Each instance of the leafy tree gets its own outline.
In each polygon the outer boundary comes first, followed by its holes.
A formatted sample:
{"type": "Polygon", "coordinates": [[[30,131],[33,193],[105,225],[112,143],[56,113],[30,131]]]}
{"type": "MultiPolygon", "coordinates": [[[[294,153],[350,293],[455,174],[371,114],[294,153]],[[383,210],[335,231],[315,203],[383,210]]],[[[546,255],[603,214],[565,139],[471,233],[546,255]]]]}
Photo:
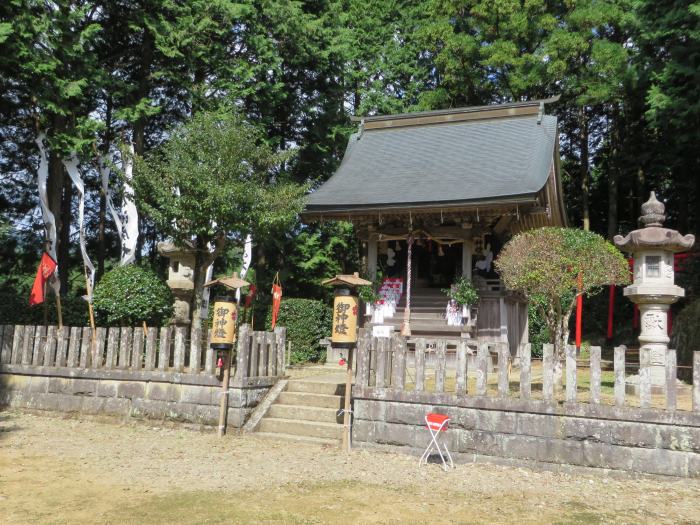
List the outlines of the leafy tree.
{"type": "Polygon", "coordinates": [[[518,234],[508,242],[500,253],[495,265],[507,288],[524,294],[528,298],[536,299],[534,304],[539,307],[554,343],[560,378],[561,362],[569,336],[569,322],[578,294],[593,295],[606,285],[615,284],[619,285],[629,283],[629,268],[626,260],[620,251],[598,234],[578,229],[547,227],[518,234]],[[583,278],[579,288],[579,276],[583,278]]]}
{"type": "Polygon", "coordinates": [[[136,198],[142,209],[162,231],[172,237],[177,244],[190,246],[195,250],[194,295],[192,310],[192,327],[199,326],[205,270],[224,249],[229,238],[241,239],[248,231],[263,233],[272,228],[292,220],[301,209],[304,187],[283,181],[283,174],[274,171],[289,155],[276,153],[261,140],[260,130],[246,121],[238,112],[199,112],[186,124],[173,130],[170,139],[144,159],[137,159],[134,180],[134,187],[136,198]]]}

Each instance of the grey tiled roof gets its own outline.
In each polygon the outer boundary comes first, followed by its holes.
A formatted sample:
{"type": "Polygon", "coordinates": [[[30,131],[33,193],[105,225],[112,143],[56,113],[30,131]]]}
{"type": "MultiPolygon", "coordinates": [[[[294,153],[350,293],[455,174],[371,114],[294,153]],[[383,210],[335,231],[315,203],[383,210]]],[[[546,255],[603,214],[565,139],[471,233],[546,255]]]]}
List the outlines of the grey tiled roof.
{"type": "Polygon", "coordinates": [[[544,114],[540,125],[536,114],[469,121],[366,130],[351,137],[341,166],[331,178],[309,196],[307,212],[337,211],[394,206],[411,207],[425,205],[456,204],[506,200],[535,195],[546,183],[553,158],[557,131],[557,118],[544,114]]]}

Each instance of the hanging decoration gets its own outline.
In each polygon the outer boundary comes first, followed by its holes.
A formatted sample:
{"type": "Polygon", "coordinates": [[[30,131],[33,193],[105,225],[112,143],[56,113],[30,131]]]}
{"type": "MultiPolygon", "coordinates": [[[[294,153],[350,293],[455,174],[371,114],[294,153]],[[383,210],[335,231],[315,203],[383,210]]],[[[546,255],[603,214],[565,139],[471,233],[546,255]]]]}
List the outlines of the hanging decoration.
{"type": "Polygon", "coordinates": [[[134,144],[130,142],[127,148],[127,153],[122,152],[122,158],[124,173],[124,181],[123,196],[121,208],[123,217],[122,246],[122,252],[120,264],[125,265],[131,264],[135,261],[138,238],[138,211],[135,204],[134,193],[131,183],[133,179],[134,144]]]}
{"type": "Polygon", "coordinates": [[[272,288],[272,324],[271,324],[273,331],[275,328],[281,303],[282,295],[282,290],[281,283],[279,279],[279,275],[277,271],[274,278],[272,288]]]}
{"type": "Polygon", "coordinates": [[[43,303],[45,299],[45,289],[47,283],[56,270],[57,266],[56,262],[48,253],[44,252],[40,261],[29,299],[30,306],[32,306],[43,303]]]}
{"type": "Polygon", "coordinates": [[[86,298],[89,304],[92,304],[92,293],[94,288],[95,268],[88,255],[86,247],[86,240],[84,222],[85,194],[84,184],[78,166],[79,162],[74,153],[69,160],[63,160],[63,163],[69,176],[79,193],[79,215],[78,219],[79,229],[79,244],[85,270],[87,285],[87,294],[86,298]]]}
{"type": "Polygon", "coordinates": [[[107,209],[115,224],[115,228],[119,235],[120,245],[120,254],[122,249],[122,243],[123,225],[118,212],[114,205],[111,189],[109,183],[111,172],[109,165],[109,157],[107,153],[98,161],[98,170],[100,174],[101,184],[101,188],[105,198],[107,209]]]}
{"type": "MultiPolygon", "coordinates": [[[[245,278],[246,274],[250,267],[252,259],[252,236],[249,232],[245,238],[244,245],[243,260],[241,269],[240,274],[241,278],[245,278]]],[[[236,299],[240,302],[241,293],[240,288],[236,292],[236,299]]]]}
{"type": "MultiPolygon", "coordinates": [[[[39,197],[46,236],[46,251],[48,255],[53,261],[57,261],[57,233],[55,217],[51,211],[48,202],[47,182],[48,180],[48,157],[44,141],[46,137],[44,133],[39,133],[36,142],[40,153],[39,158],[40,160],[37,175],[39,197]]],[[[60,280],[58,276],[59,269],[56,267],[54,273],[55,278],[48,281],[48,283],[58,298],[60,291],[60,280]]]]}
{"type": "Polygon", "coordinates": [[[401,331],[401,335],[406,336],[411,336],[410,319],[411,295],[412,265],[412,249],[414,238],[412,232],[407,239],[407,273],[406,296],[406,306],[404,310],[404,316],[403,325],[401,331]]]}

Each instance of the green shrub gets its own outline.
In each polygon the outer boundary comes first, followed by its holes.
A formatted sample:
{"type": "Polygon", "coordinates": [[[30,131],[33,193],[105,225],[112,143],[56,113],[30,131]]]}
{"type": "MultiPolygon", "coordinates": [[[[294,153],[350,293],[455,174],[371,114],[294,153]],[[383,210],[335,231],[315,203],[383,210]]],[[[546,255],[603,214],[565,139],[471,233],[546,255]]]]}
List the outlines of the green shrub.
{"type": "Polygon", "coordinates": [[[528,301],[528,334],[531,345],[531,353],[532,357],[542,357],[543,353],[542,345],[546,343],[552,343],[552,336],[546,324],[546,321],[542,313],[542,309],[546,304],[545,298],[535,295],[528,301]]]}
{"type": "MultiPolygon", "coordinates": [[[[42,304],[30,307],[28,301],[30,291],[18,290],[9,287],[0,293],[0,324],[14,324],[37,325],[43,324],[44,316],[44,305],[42,304]]],[[[61,296],[63,322],[65,326],[85,326],[89,323],[88,308],[88,303],[79,296],[61,296]]],[[[56,299],[52,292],[47,292],[46,296],[47,314],[47,320],[50,325],[57,325],[56,299]]]]}
{"type": "MultiPolygon", "coordinates": [[[[281,304],[276,326],[283,326],[287,328],[287,340],[292,342],[291,364],[322,361],[325,357],[325,349],[319,344],[320,340],[331,335],[332,309],[324,301],[296,298],[283,298],[281,304]]],[[[271,309],[268,313],[266,324],[269,330],[271,324],[271,309]]]]}
{"type": "Polygon", "coordinates": [[[148,325],[161,326],[167,323],[172,316],[174,299],[171,291],[164,281],[150,270],[134,265],[118,267],[106,273],[95,288],[93,304],[95,309],[96,321],[99,326],[129,326],[140,325],[144,320],[148,325]]]}

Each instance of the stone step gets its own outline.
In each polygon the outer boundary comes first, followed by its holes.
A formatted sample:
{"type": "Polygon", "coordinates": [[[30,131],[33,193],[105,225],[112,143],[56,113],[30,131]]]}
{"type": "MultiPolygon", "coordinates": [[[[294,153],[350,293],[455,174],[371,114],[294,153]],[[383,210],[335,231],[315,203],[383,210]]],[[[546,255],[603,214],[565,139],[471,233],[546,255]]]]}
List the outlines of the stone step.
{"type": "Polygon", "coordinates": [[[340,443],[340,439],[329,439],[289,434],[262,432],[256,432],[256,435],[268,439],[302,442],[310,444],[314,444],[330,446],[338,446],[340,443]]]}
{"type": "Polygon", "coordinates": [[[302,392],[280,392],[278,399],[278,403],[286,405],[304,406],[324,408],[328,408],[337,410],[343,407],[343,397],[337,395],[317,394],[302,392]]]}
{"type": "Polygon", "coordinates": [[[301,392],[317,394],[334,395],[343,395],[345,390],[345,385],[340,383],[316,381],[298,380],[292,380],[288,383],[286,391],[289,392],[301,392]]]}
{"type": "Polygon", "coordinates": [[[330,408],[310,406],[289,405],[279,404],[273,404],[270,408],[266,416],[271,418],[288,419],[334,423],[342,423],[342,416],[338,416],[336,408],[330,408]]]}
{"type": "Polygon", "coordinates": [[[278,418],[266,418],[262,419],[258,428],[259,432],[266,433],[272,433],[294,435],[327,439],[342,439],[343,426],[336,423],[331,423],[278,418]]]}

